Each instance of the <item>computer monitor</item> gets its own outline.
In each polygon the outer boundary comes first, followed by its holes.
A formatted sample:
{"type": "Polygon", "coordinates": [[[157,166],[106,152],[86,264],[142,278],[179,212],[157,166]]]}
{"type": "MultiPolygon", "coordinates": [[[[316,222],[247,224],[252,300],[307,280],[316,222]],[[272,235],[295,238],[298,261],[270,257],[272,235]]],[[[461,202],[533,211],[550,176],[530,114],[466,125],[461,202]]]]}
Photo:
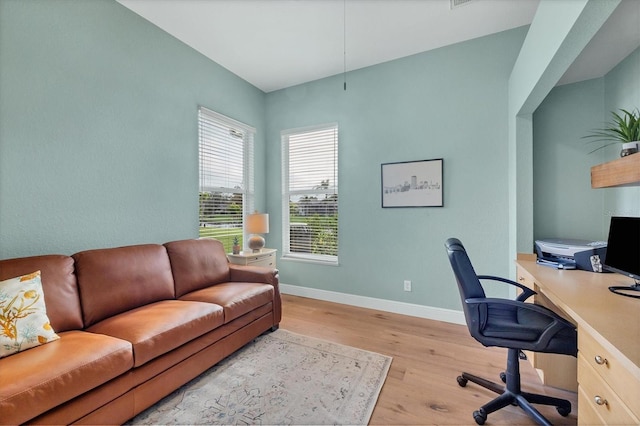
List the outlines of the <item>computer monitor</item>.
{"type": "Polygon", "coordinates": [[[621,217],[615,216],[611,218],[608,238],[607,249],[604,265],[605,269],[621,274],[634,279],[634,284],[627,286],[613,286],[609,289],[615,293],[627,296],[640,298],[640,217],[621,217]]]}

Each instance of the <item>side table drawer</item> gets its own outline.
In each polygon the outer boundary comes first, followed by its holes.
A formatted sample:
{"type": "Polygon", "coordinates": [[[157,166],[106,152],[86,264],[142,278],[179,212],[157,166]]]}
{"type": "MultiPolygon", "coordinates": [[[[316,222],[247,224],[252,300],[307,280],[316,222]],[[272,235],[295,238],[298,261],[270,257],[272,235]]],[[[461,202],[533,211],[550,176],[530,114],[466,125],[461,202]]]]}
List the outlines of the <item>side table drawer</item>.
{"type": "Polygon", "coordinates": [[[230,263],[241,265],[246,265],[274,268],[276,268],[276,259],[277,249],[264,248],[261,252],[255,253],[245,251],[237,254],[227,254],[227,257],[230,263]]]}
{"type": "Polygon", "coordinates": [[[276,257],[274,252],[269,254],[252,256],[247,259],[247,264],[252,266],[275,267],[275,259],[276,257]]]}

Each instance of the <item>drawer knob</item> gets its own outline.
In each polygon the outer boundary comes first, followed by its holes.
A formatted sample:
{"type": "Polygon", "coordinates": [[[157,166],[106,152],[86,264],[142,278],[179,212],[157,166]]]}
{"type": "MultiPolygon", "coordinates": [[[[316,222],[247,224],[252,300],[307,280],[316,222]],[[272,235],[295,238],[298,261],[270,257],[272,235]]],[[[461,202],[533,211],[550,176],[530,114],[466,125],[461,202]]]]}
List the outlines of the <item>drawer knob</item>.
{"type": "Polygon", "coordinates": [[[525,280],[525,278],[521,276],[517,279],[521,282],[524,282],[525,280]]]}
{"type": "Polygon", "coordinates": [[[594,357],[596,364],[600,365],[604,365],[608,364],[608,360],[599,355],[597,355],[594,357]]]}
{"type": "Polygon", "coordinates": [[[597,394],[594,398],[594,402],[600,406],[609,404],[607,403],[609,402],[605,399],[598,395],[597,394]]]}

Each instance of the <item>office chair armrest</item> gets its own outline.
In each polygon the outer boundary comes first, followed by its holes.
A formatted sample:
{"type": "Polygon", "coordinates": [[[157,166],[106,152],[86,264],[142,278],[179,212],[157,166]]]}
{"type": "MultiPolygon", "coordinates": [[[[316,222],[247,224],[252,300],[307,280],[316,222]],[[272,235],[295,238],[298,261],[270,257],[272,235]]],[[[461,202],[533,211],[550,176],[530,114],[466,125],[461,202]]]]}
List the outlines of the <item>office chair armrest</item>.
{"type": "Polygon", "coordinates": [[[531,289],[519,283],[502,277],[487,275],[478,275],[477,277],[482,280],[490,280],[497,281],[509,284],[520,288],[523,292],[514,300],[523,302],[530,297],[538,293],[531,289]]]}
{"type": "Polygon", "coordinates": [[[561,330],[564,328],[570,328],[575,329],[574,325],[547,308],[542,306],[531,303],[526,303],[521,301],[498,298],[472,298],[468,299],[465,299],[465,303],[478,305],[481,304],[508,305],[542,314],[552,320],[552,321],[541,334],[535,344],[537,346],[542,347],[546,347],[551,339],[561,330]]]}

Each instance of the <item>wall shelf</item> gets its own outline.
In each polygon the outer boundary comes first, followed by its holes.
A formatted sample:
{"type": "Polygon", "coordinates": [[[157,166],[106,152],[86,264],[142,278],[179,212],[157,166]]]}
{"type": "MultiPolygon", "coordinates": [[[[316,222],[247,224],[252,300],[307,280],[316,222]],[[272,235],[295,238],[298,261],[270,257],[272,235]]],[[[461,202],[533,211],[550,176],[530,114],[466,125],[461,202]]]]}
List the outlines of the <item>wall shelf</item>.
{"type": "Polygon", "coordinates": [[[591,184],[592,188],[601,188],[628,185],[640,185],[640,153],[636,153],[625,157],[591,167],[591,184]]]}

